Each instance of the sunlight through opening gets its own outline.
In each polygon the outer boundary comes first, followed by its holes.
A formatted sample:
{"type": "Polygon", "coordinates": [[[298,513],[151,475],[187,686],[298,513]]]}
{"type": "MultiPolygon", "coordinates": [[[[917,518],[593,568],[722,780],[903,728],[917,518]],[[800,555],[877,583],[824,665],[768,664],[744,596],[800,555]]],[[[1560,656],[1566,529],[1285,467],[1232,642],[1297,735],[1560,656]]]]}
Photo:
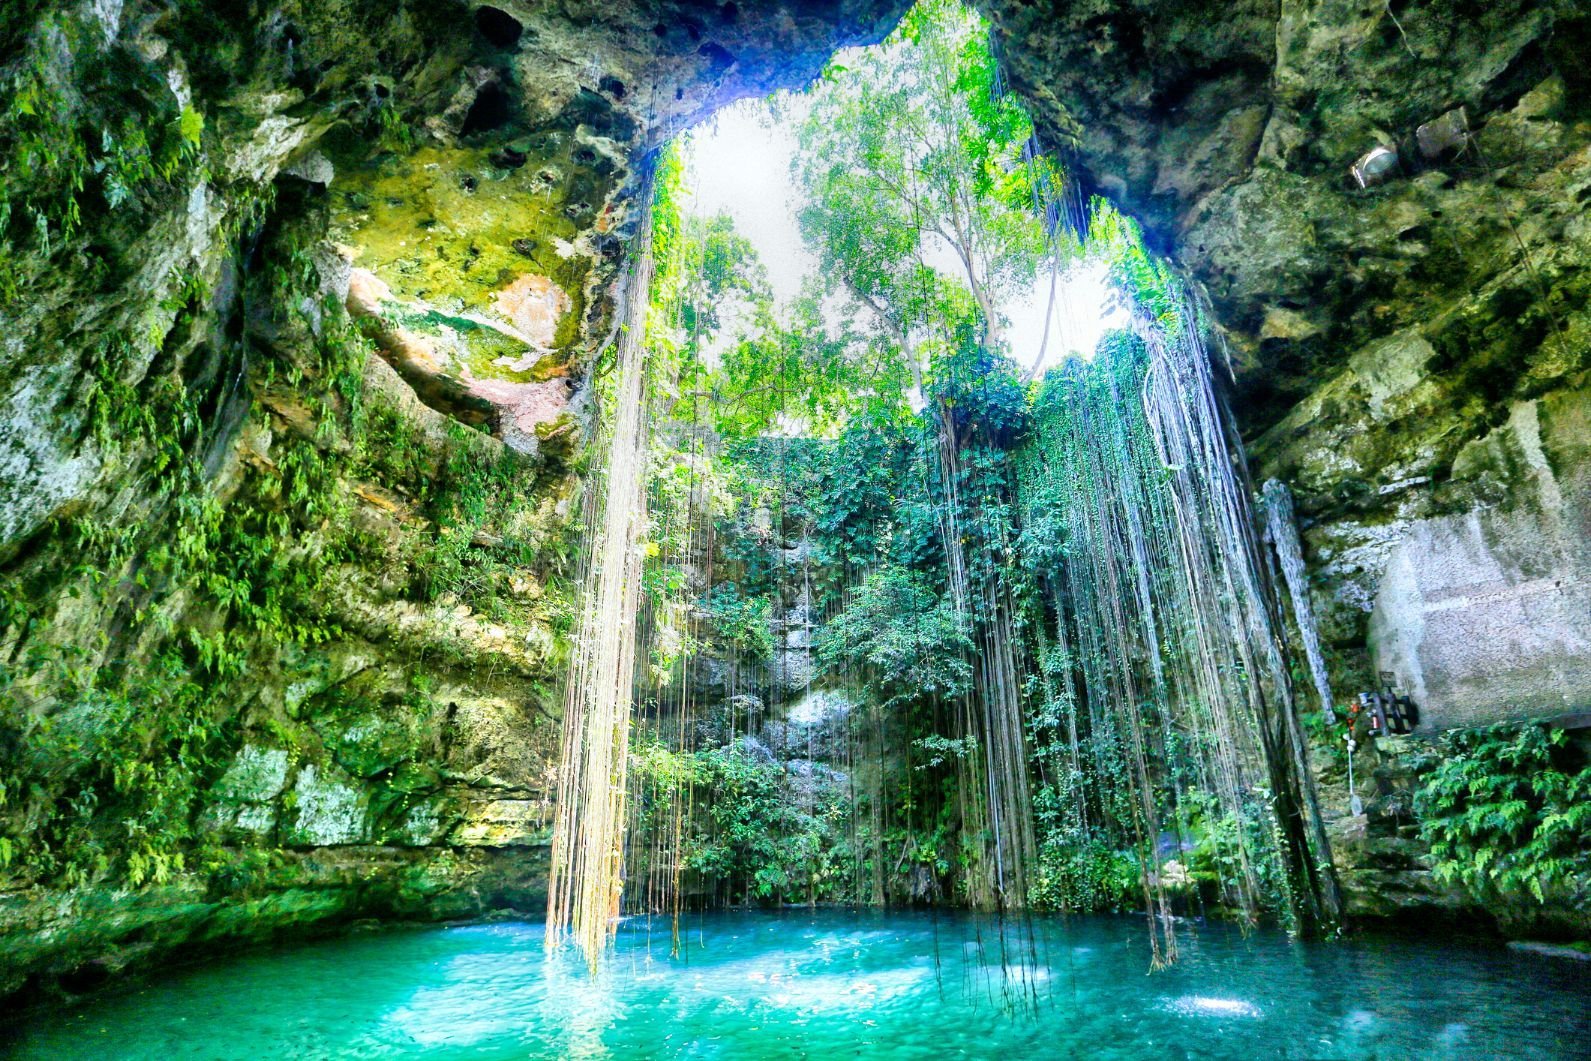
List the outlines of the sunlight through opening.
{"type": "MultiPolygon", "coordinates": [[[[800,293],[804,283],[816,276],[818,265],[801,234],[798,216],[803,199],[791,172],[798,152],[796,129],[809,110],[806,95],[783,92],[773,99],[745,99],[727,107],[689,134],[685,142],[687,209],[698,217],[728,214],[737,230],[752,243],[765,266],[776,301],[785,309],[800,293]]],[[[1094,256],[1073,262],[1057,276],[1052,301],[1050,273],[1042,271],[1022,297],[1002,305],[1013,359],[1035,377],[1069,356],[1091,358],[1106,332],[1128,328],[1131,314],[1108,280],[1106,262],[1094,256]]],[[[929,263],[947,270],[955,268],[949,248],[942,246],[929,263]]]]}

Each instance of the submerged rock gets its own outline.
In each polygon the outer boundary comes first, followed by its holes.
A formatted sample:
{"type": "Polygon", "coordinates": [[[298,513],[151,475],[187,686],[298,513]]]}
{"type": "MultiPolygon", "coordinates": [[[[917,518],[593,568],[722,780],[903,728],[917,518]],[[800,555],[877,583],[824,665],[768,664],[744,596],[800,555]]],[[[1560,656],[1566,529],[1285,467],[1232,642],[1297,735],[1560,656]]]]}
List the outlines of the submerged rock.
{"type": "Polygon", "coordinates": [[[1515,940],[1508,943],[1509,949],[1557,958],[1591,963],[1591,950],[1570,946],[1540,942],[1515,940]]]}

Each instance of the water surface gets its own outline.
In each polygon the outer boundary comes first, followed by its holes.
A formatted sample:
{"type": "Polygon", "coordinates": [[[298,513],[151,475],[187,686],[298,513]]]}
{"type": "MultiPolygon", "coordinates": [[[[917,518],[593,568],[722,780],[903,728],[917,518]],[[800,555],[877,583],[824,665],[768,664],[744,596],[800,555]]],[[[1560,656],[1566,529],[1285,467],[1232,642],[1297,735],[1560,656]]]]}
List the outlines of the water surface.
{"type": "Polygon", "coordinates": [[[1591,968],[1481,943],[1395,939],[1299,945],[1272,931],[1243,935],[1225,925],[1192,926],[1181,935],[1182,961],[1170,970],[1149,974],[1142,923],[1132,918],[1045,919],[1025,928],[967,916],[909,912],[799,911],[698,915],[685,922],[682,954],[671,958],[667,921],[625,923],[609,968],[594,978],[573,957],[545,957],[539,924],[515,923],[403,930],[316,943],[179,970],[64,1013],[37,1015],[8,1035],[19,1058],[62,1059],[509,1058],[1121,1058],[1582,1058],[1591,1055],[1591,968]]]}

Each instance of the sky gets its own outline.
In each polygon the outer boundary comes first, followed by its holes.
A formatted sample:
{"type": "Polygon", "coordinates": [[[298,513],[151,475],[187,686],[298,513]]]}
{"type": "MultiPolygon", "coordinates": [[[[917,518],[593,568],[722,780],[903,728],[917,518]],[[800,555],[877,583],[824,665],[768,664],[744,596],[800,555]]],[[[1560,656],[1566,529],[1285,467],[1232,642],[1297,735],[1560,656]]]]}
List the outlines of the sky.
{"type": "MultiPolygon", "coordinates": [[[[724,109],[693,132],[687,157],[687,182],[694,212],[707,217],[722,211],[732,216],[737,230],[753,244],[767,270],[776,298],[786,304],[798,294],[803,279],[814,272],[817,264],[801,239],[797,219],[799,195],[789,170],[796,150],[795,130],[804,112],[801,96],[782,96],[777,121],[764,100],[744,100],[724,109]]],[[[1105,331],[1128,326],[1128,317],[1106,285],[1104,264],[1087,260],[1063,274],[1058,285],[1051,337],[1042,369],[1060,361],[1071,351],[1088,357],[1105,331]]],[[[1021,304],[1006,306],[1013,354],[1019,365],[1030,366],[1042,343],[1049,290],[1046,271],[1021,304]]],[[[928,261],[953,272],[948,247],[944,262],[928,261]]]]}

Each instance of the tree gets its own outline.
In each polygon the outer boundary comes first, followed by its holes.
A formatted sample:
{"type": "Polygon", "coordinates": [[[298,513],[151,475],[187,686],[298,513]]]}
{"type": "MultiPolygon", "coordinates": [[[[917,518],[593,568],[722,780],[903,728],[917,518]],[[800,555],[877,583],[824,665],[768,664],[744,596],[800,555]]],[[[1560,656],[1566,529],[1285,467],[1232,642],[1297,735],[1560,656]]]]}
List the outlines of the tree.
{"type": "Polygon", "coordinates": [[[959,737],[975,737],[983,753],[964,787],[980,795],[962,809],[963,830],[989,838],[981,881],[973,884],[974,904],[1025,906],[1025,869],[1034,859],[1017,655],[1018,621],[1012,592],[1009,527],[982,518],[983,510],[1009,508],[1001,451],[1017,434],[1026,406],[1005,348],[1003,307],[1031,285],[1045,256],[1056,253],[1034,201],[1039,172],[1030,161],[1031,123],[1018,104],[997,91],[997,69],[981,19],[953,0],[928,0],[914,8],[883,48],[861,55],[854,69],[830,68],[798,135],[801,151],[793,170],[810,199],[799,220],[833,290],[870,309],[877,330],[931,405],[939,481],[934,499],[954,613],[977,638],[972,673],[976,707],[958,719],[959,737]]]}
{"type": "Polygon", "coordinates": [[[967,691],[972,673],[965,657],[972,647],[961,616],[919,573],[892,565],[868,574],[859,586],[850,605],[826,625],[819,646],[820,660],[832,674],[856,668],[867,676],[867,689],[880,696],[880,706],[913,702],[929,696],[951,701],[967,691]]]}
{"type": "Polygon", "coordinates": [[[1032,127],[1020,104],[996,92],[997,72],[982,21],[955,0],[928,0],[915,6],[885,45],[861,54],[853,67],[831,66],[814,92],[814,103],[800,130],[795,174],[809,201],[800,217],[803,233],[817,251],[822,273],[836,288],[869,309],[920,385],[927,366],[923,338],[942,338],[964,315],[947,280],[972,297],[982,345],[1000,348],[1005,320],[1000,306],[1030,285],[1051,247],[1033,200],[1037,171],[1023,158],[1032,127]]]}

